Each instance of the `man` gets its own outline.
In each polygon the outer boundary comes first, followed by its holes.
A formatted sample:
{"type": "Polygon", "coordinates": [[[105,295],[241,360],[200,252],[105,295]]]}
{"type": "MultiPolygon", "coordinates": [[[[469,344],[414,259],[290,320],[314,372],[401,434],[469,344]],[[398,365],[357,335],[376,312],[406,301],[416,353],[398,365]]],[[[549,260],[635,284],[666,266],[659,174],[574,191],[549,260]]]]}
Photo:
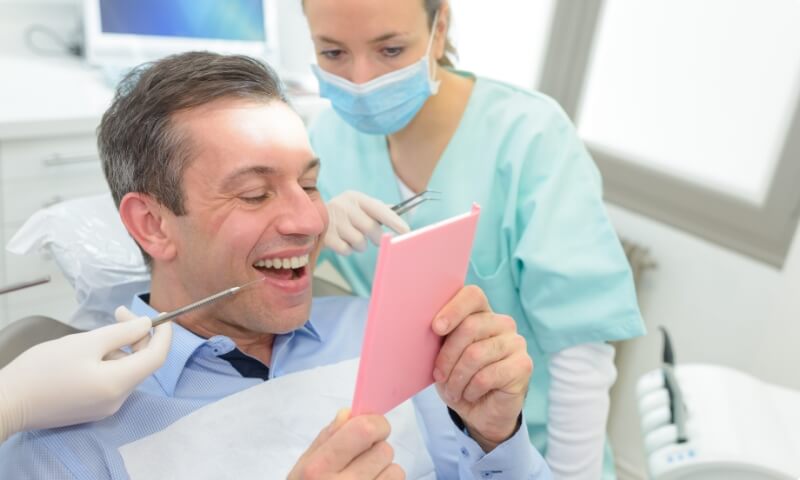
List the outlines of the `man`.
{"type": "MultiPolygon", "coordinates": [[[[133,310],[140,314],[168,311],[224,289],[263,278],[261,284],[177,320],[166,364],[140,386],[116,414],[106,420],[65,429],[34,431],[12,438],[0,451],[0,478],[127,478],[118,447],[154,433],[208,403],[274,377],[358,356],[364,309],[356,302],[332,299],[316,302],[311,313],[311,275],[327,225],[327,210],[315,186],[320,165],[312,152],[300,117],[288,106],[273,72],[252,58],[191,52],[162,60],[125,78],[99,128],[99,149],[107,178],[125,226],[140,247],[152,271],[151,293],[134,299],[133,310]]],[[[436,389],[444,400],[424,407],[427,447],[440,478],[548,478],[549,470],[530,444],[521,412],[532,364],[512,319],[492,313],[481,290],[467,286],[439,312],[431,328],[446,339],[435,366],[436,389]]],[[[403,478],[386,441],[390,429],[385,417],[370,414],[349,419],[345,412],[321,432],[295,466],[289,478],[403,478]]]]}

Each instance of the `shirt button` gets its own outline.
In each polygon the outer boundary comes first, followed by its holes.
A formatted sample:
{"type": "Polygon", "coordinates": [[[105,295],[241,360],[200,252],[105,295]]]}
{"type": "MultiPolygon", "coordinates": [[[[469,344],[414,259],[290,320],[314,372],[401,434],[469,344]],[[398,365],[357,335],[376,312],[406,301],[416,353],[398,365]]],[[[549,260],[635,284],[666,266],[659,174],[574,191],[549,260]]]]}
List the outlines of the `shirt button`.
{"type": "Polygon", "coordinates": [[[485,479],[491,479],[494,475],[495,474],[491,471],[485,471],[481,472],[481,477],[485,479]]]}
{"type": "Polygon", "coordinates": [[[463,457],[468,458],[469,456],[469,452],[465,447],[461,447],[460,452],[461,453],[463,457]]]}

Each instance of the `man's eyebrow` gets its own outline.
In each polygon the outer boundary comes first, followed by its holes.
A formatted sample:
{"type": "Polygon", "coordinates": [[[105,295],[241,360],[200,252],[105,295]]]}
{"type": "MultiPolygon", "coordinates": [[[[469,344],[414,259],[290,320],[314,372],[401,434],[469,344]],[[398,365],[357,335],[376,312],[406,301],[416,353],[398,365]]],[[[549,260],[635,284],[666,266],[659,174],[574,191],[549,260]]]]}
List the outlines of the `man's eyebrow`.
{"type": "MultiPolygon", "coordinates": [[[[278,170],[276,168],[269,166],[258,165],[252,166],[244,167],[233,172],[223,179],[222,184],[222,190],[227,190],[233,188],[238,180],[244,177],[253,176],[272,176],[277,174],[278,170]]],[[[305,174],[321,166],[319,158],[315,157],[310,159],[304,168],[302,174],[305,174]]]]}
{"type": "Polygon", "coordinates": [[[277,170],[272,167],[260,165],[255,166],[250,166],[239,169],[226,176],[221,183],[222,190],[227,190],[235,186],[236,182],[245,177],[252,176],[271,176],[276,174],[277,170]]]}
{"type": "Polygon", "coordinates": [[[312,170],[317,169],[320,167],[321,163],[319,158],[317,157],[313,157],[315,158],[310,159],[305,168],[304,169],[303,174],[310,172],[312,170]]]}

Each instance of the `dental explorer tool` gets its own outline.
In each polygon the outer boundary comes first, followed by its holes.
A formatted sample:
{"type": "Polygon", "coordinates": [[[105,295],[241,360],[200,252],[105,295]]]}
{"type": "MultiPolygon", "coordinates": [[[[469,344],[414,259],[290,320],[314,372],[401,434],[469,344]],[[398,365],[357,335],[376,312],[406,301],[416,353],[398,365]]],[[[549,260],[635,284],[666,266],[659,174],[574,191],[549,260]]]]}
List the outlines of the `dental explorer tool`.
{"type": "Polygon", "coordinates": [[[0,287],[0,295],[35,286],[43,284],[49,282],[52,278],[48,275],[43,277],[28,281],[21,282],[0,287]]]}
{"type": "Polygon", "coordinates": [[[155,327],[178,316],[188,313],[194,310],[210,304],[218,300],[234,294],[248,287],[263,281],[265,277],[246,283],[242,285],[233,287],[214,294],[198,301],[172,311],[160,314],[152,319],[152,326],[155,327]]]}

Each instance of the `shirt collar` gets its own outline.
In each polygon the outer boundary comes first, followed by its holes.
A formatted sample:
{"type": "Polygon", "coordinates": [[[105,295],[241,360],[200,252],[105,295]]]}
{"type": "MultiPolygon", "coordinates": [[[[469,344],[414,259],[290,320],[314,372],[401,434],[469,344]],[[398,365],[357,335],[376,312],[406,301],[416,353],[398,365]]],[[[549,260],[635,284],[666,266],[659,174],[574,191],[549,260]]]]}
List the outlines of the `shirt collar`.
{"type": "MultiPolygon", "coordinates": [[[[187,362],[196,350],[205,344],[207,340],[194,334],[173,321],[173,331],[171,347],[164,363],[153,375],[167,394],[173,396],[177,382],[187,362]]],[[[149,305],[149,294],[134,295],[131,305],[131,311],[137,315],[153,318],[159,313],[149,305]]]]}
{"type": "MultiPolygon", "coordinates": [[[[201,347],[210,342],[217,342],[227,340],[233,342],[227,337],[220,335],[215,336],[210,339],[203,338],[174,322],[171,346],[164,364],[153,375],[167,394],[173,397],[178,380],[191,356],[201,347]]],[[[149,305],[149,292],[133,296],[130,309],[136,316],[145,316],[153,318],[160,313],[149,305]]],[[[306,335],[317,341],[321,342],[322,338],[310,319],[304,325],[293,331],[285,334],[276,335],[276,344],[279,337],[290,337],[284,341],[291,341],[295,334],[306,335]]]]}

